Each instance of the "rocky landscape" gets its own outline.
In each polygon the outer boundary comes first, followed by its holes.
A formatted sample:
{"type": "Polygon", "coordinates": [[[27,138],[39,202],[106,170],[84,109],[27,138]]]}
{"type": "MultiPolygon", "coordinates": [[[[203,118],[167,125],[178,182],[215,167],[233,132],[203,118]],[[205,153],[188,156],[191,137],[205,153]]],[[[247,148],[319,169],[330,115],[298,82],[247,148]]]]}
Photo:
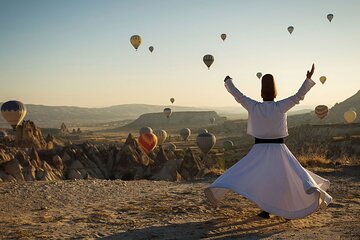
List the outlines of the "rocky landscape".
{"type": "Polygon", "coordinates": [[[74,144],[64,144],[53,137],[49,135],[44,139],[40,129],[36,127],[34,123],[26,120],[17,130],[16,135],[14,140],[8,139],[3,139],[3,144],[0,145],[0,181],[26,181],[43,180],[52,181],[56,180],[93,179],[114,179],[131,180],[146,179],[178,181],[182,179],[187,180],[193,179],[204,176],[218,167],[216,162],[208,167],[209,165],[202,162],[201,158],[189,148],[182,151],[174,151],[160,146],[153,152],[147,155],[139,145],[135,138],[130,133],[125,142],[117,145],[100,145],[96,146],[90,143],[74,144]]]}
{"type": "Polygon", "coordinates": [[[40,128],[30,121],[25,121],[17,130],[15,135],[0,134],[0,235],[2,239],[243,239],[303,239],[307,238],[320,239],[360,239],[360,222],[358,218],[360,211],[359,125],[319,126],[308,125],[291,129],[287,144],[303,165],[332,182],[329,192],[334,198],[334,202],[312,215],[302,219],[288,221],[275,216],[265,220],[255,216],[260,211],[253,203],[238,195],[231,193],[219,207],[215,208],[208,204],[202,190],[228,167],[242,157],[253,144],[253,139],[245,135],[245,128],[241,127],[243,122],[229,121],[211,130],[222,136],[227,130],[226,137],[219,137],[218,146],[204,159],[193,146],[193,140],[175,150],[164,145],[147,155],[138,144],[135,137],[130,134],[123,140],[105,144],[80,140],[84,135],[78,134],[79,142],[75,144],[61,136],[73,136],[67,131],[55,137],[50,134],[44,137],[40,128]],[[233,139],[235,148],[225,151],[219,146],[226,139],[233,139]],[[239,130],[234,137],[231,133],[234,127],[239,130]],[[219,159],[227,161],[220,164],[219,159]]]}

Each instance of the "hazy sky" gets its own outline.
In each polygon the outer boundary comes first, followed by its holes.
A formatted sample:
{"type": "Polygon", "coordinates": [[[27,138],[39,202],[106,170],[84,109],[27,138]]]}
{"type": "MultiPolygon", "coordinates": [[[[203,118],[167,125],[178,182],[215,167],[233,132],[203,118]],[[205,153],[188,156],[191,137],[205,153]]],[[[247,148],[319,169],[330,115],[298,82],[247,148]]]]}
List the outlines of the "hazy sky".
{"type": "Polygon", "coordinates": [[[223,86],[223,79],[228,74],[233,77],[236,85],[248,96],[260,100],[260,80],[255,76],[257,72],[272,73],[277,80],[279,100],[296,92],[305,78],[306,71],[314,61],[316,69],[313,79],[318,82],[303,102],[303,106],[326,104],[330,107],[356,93],[360,88],[360,78],[358,73],[360,66],[360,0],[277,1],[263,0],[203,0],[150,0],[137,1],[123,0],[0,0],[0,102],[15,99],[28,103],[48,105],[65,105],[98,107],[130,103],[170,104],[169,97],[175,97],[175,105],[192,106],[233,106],[237,104],[223,86]],[[143,40],[138,52],[130,45],[129,38],[134,34],[140,34],[143,40]],[[216,60],[209,71],[202,61],[204,54],[212,54],[216,60]],[[318,81],[321,75],[327,75],[328,81],[323,85],[318,81]],[[296,28],[291,36],[287,31],[289,24],[296,28]],[[220,38],[220,33],[227,33],[228,37],[224,43],[220,38]],[[335,15],[330,24],[326,16],[329,12],[335,15]],[[151,54],[148,49],[151,44],[156,50],[151,54]]]}

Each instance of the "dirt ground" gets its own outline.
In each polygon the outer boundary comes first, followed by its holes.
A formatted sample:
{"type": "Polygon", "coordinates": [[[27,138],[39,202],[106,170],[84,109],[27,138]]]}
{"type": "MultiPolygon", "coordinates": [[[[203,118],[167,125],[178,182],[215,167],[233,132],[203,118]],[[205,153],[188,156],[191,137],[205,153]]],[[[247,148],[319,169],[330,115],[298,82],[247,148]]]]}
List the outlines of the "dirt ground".
{"type": "Polygon", "coordinates": [[[173,182],[141,180],[137,181],[83,180],[76,181],[0,183],[0,239],[7,239],[307,239],[360,239],[360,166],[341,166],[335,169],[328,169],[320,168],[312,170],[331,181],[330,194],[335,199],[326,209],[322,209],[308,217],[302,219],[287,221],[282,218],[273,216],[269,219],[261,219],[255,215],[260,211],[253,203],[236,194],[229,194],[225,201],[217,208],[211,207],[204,198],[203,188],[215,179],[206,179],[193,182],[173,182]]]}

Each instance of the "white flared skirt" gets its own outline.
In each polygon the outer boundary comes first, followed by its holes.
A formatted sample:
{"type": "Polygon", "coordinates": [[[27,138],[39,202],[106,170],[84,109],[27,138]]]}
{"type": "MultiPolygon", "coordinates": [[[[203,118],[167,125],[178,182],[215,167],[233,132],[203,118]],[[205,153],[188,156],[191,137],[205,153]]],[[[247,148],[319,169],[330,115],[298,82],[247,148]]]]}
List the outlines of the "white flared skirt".
{"type": "Polygon", "coordinates": [[[216,205],[224,198],[226,193],[230,190],[239,194],[247,198],[256,204],[263,210],[276,215],[289,219],[302,218],[314,212],[321,206],[327,206],[333,198],[325,192],[329,188],[330,182],[323,178],[302,167],[290,151],[285,144],[270,144],[255,144],[247,155],[229,169],[206,189],[205,193],[207,197],[212,204],[216,205]]]}

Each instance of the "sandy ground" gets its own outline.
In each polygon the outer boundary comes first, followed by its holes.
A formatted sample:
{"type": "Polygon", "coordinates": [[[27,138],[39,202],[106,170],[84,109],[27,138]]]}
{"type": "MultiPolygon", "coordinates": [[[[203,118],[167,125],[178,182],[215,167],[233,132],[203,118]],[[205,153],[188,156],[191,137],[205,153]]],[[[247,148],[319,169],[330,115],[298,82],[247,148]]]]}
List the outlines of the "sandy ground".
{"type": "Polygon", "coordinates": [[[243,239],[360,239],[360,166],[348,166],[335,169],[313,169],[319,174],[332,182],[329,192],[334,198],[334,202],[325,210],[321,210],[303,219],[287,221],[279,217],[273,216],[269,219],[261,219],[255,215],[260,211],[255,205],[239,195],[230,194],[220,207],[216,208],[211,207],[206,201],[203,194],[203,189],[214,179],[208,179],[195,182],[171,182],[142,180],[138,181],[120,181],[94,180],[42,182],[0,183],[0,238],[5,239],[243,239]]]}

